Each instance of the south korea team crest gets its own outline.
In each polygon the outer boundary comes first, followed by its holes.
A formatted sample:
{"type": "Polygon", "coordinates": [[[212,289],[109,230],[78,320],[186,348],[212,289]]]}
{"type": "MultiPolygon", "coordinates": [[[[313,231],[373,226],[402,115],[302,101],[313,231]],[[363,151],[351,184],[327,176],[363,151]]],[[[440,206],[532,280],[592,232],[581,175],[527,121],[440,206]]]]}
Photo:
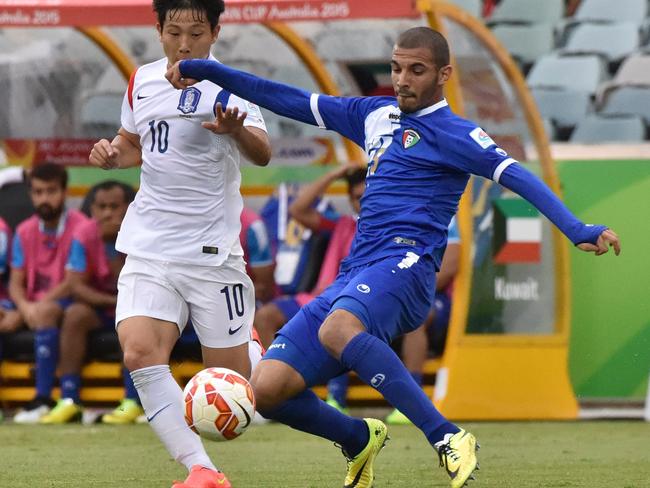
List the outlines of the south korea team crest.
{"type": "Polygon", "coordinates": [[[402,142],[404,149],[408,149],[412,147],[417,144],[420,140],[420,136],[415,130],[411,129],[406,129],[403,133],[402,142]]]}
{"type": "Polygon", "coordinates": [[[178,109],[185,114],[194,113],[197,109],[201,94],[200,90],[194,87],[188,87],[182,91],[179,101],[178,109]]]}

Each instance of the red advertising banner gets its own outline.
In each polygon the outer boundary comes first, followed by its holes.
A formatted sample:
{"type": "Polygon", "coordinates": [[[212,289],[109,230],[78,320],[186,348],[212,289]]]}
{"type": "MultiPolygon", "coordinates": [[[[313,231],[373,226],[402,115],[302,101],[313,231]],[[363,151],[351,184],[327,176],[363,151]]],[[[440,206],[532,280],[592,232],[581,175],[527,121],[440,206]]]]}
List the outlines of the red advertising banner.
{"type": "MultiPolygon", "coordinates": [[[[64,26],[107,26],[152,25],[155,21],[150,0],[0,0],[0,27],[21,26],[41,27],[64,26]]],[[[245,23],[283,21],[413,17],[419,15],[412,1],[379,0],[252,0],[226,0],[226,10],[222,18],[223,23],[245,23]]]]}
{"type": "Polygon", "coordinates": [[[7,164],[28,167],[46,161],[71,166],[83,166],[88,165],[88,157],[96,139],[5,139],[0,141],[0,148],[4,153],[7,164]]]}

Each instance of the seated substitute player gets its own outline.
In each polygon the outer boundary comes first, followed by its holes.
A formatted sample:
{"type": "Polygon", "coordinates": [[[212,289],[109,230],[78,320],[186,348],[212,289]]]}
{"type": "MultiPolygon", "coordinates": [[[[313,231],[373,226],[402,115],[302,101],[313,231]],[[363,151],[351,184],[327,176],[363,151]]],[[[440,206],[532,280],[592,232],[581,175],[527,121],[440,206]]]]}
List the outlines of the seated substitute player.
{"type": "Polygon", "coordinates": [[[365,171],[354,164],[338,167],[324,175],[313,183],[302,188],[298,195],[289,207],[290,216],[306,228],[314,232],[331,231],[331,237],[325,254],[316,285],[311,292],[278,297],[256,311],[254,325],[265,348],[269,347],[277,331],[297,313],[299,309],[327,288],[336,278],[341,260],[348,255],[356,227],[356,219],[360,206],[360,199],[365,189],[365,171]],[[315,204],[331,184],[342,177],[347,180],[350,204],[355,215],[337,217],[335,221],[318,211],[315,204]]]}
{"type": "MultiPolygon", "coordinates": [[[[22,323],[20,315],[12,301],[10,299],[6,287],[7,280],[9,275],[10,251],[12,236],[11,230],[7,223],[0,217],[0,333],[11,332],[19,328],[22,323]]],[[[0,350],[0,360],[1,358],[1,348],[0,350]]],[[[2,345],[0,341],[0,349],[2,345]]]]}
{"type": "Polygon", "coordinates": [[[53,404],[51,397],[58,357],[59,339],[59,327],[70,302],[70,287],[65,275],[65,266],[74,234],[79,226],[83,225],[89,220],[78,210],[65,210],[67,172],[63,166],[52,163],[43,163],[32,169],[29,179],[30,196],[37,213],[20,224],[13,239],[9,293],[19,312],[22,320],[34,333],[34,347],[36,374],[36,397],[14,416],[14,423],[36,423],[49,412],[53,404]]]}
{"type": "Polygon", "coordinates": [[[526,198],[546,215],[581,250],[604,254],[612,245],[618,255],[621,246],[615,233],[601,225],[589,226],[578,220],[544,183],[497,147],[475,124],[453,114],[443,96],[443,87],[452,72],[447,42],[441,34],[424,26],[404,31],[398,38],[391,57],[391,77],[396,97],[345,98],[319,95],[251,75],[208,60],[182,60],[167,71],[167,77],[176,88],[185,88],[200,80],[209,80],[276,113],[339,132],[365,149],[369,161],[367,183],[351,253],[343,262],[337,280],[286,324],[251,377],[261,415],[340,444],[348,461],[345,487],[370,487],[373,482],[373,462],[386,440],[387,428],[380,420],[350,418],[320,400],[308,387],[352,369],[422,430],[449,474],[452,488],[463,486],[477,466],[476,437],[442,417],[388,344],[393,338],[419,327],[429,312],[435,288],[435,277],[446,245],[447,229],[471,173],[490,178],[526,198]]]}
{"type": "Polygon", "coordinates": [[[128,255],[118,280],[116,326],[126,365],[130,372],[149,423],[172,457],[190,471],[184,483],[174,483],[173,488],[230,487],[228,480],[212,463],[199,438],[185,423],[182,390],[171,375],[169,364],[171,352],[189,318],[200,341],[204,365],[208,367],[227,367],[249,377],[252,363],[260,360],[261,352],[258,344],[251,341],[255,301],[253,284],[246,274],[239,234],[243,202],[240,192],[242,156],[258,166],[266,166],[272,154],[263,118],[258,107],[209,82],[200,83],[181,92],[173,89],[164,77],[169,66],[182,59],[196,58],[217,60],[209,53],[220,32],[219,19],[225,8],[223,0],[154,0],[153,5],[157,20],[156,28],[166,57],[141,67],[133,73],[122,104],[121,127],[113,141],[102,139],[95,144],[89,157],[90,164],[107,169],[142,165],[140,187],[135,199],[128,209],[117,238],[116,249],[128,255]]]}
{"type": "Polygon", "coordinates": [[[255,288],[255,297],[258,304],[263,304],[272,299],[275,294],[274,265],[268,233],[264,222],[258,214],[250,208],[244,207],[241,214],[241,223],[240,240],[244,253],[244,259],[246,263],[246,271],[252,281],[255,288]]]}
{"type": "MultiPolygon", "coordinates": [[[[117,278],[124,263],[124,255],[115,250],[115,240],[128,206],[135,194],[132,188],[120,182],[109,180],[96,185],[91,191],[89,208],[91,219],[76,230],[67,264],[67,271],[73,302],[66,310],[61,325],[59,370],[61,390],[61,398],[51,412],[39,421],[44,424],[58,424],[81,420],[82,408],[80,399],[81,371],[85,357],[89,332],[104,327],[113,327],[115,320],[115,308],[117,296],[117,278]]],[[[125,369],[124,379],[125,398],[114,412],[105,415],[102,420],[107,423],[131,423],[144,413],[130,376],[125,369]]]]}

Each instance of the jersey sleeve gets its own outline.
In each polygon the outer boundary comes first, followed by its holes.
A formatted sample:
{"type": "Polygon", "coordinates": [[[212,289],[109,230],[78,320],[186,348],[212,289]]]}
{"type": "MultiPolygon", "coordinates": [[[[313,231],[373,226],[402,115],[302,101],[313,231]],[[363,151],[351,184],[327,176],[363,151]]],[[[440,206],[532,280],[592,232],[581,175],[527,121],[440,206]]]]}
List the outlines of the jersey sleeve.
{"type": "Polygon", "coordinates": [[[11,267],[16,269],[20,269],[24,268],[25,262],[23,247],[18,233],[17,232],[13,239],[12,245],[11,262],[11,267]]]}
{"type": "Polygon", "coordinates": [[[311,104],[313,114],[319,126],[326,129],[335,131],[351,140],[361,147],[365,147],[365,122],[368,115],[379,106],[379,98],[375,97],[338,97],[323,95],[313,94],[311,104]]]}
{"type": "MultiPolygon", "coordinates": [[[[265,123],[260,108],[255,104],[247,101],[235,95],[230,95],[227,100],[226,107],[231,108],[237,107],[240,113],[244,112],[248,113],[244,122],[244,126],[249,127],[255,127],[267,131],[265,123]]],[[[220,101],[218,97],[217,102],[220,101]]]]}
{"type": "Polygon", "coordinates": [[[355,98],[336,97],[314,94],[292,86],[261,78],[251,74],[234,69],[213,60],[204,60],[193,59],[180,61],[180,69],[183,76],[200,80],[208,80],[237,95],[285,117],[335,131],[364,147],[364,127],[366,115],[383,99],[379,97],[355,98]]]}
{"type": "Polygon", "coordinates": [[[77,272],[81,273],[85,273],[88,268],[86,250],[82,243],[79,240],[75,238],[72,242],[69,253],[68,259],[66,265],[66,269],[77,272]]]}
{"type": "Polygon", "coordinates": [[[133,110],[133,99],[135,79],[137,70],[132,73],[130,78],[127,90],[123,98],[121,110],[121,125],[128,133],[137,134],[137,130],[133,110]]]}
{"type": "Polygon", "coordinates": [[[247,240],[249,263],[251,267],[267,266],[273,263],[271,252],[270,243],[266,229],[263,221],[259,220],[252,223],[247,230],[247,240]]]}
{"type": "Polygon", "coordinates": [[[506,168],[517,161],[509,156],[503,149],[499,148],[489,135],[482,129],[464,120],[462,124],[452,124],[444,133],[445,140],[437,140],[441,151],[446,152],[446,163],[463,172],[478,175],[493,180],[498,183],[501,175],[506,168]]]}

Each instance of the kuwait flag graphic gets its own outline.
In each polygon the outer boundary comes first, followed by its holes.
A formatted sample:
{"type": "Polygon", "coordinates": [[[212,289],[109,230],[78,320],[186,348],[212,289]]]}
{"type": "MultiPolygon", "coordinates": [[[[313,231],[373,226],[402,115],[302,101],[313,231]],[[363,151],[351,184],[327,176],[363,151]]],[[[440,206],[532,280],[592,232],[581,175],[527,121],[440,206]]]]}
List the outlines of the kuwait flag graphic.
{"type": "Polygon", "coordinates": [[[493,244],[494,262],[498,264],[521,263],[539,263],[541,259],[542,222],[538,210],[525,200],[518,198],[499,199],[494,202],[494,225],[493,244]]]}

